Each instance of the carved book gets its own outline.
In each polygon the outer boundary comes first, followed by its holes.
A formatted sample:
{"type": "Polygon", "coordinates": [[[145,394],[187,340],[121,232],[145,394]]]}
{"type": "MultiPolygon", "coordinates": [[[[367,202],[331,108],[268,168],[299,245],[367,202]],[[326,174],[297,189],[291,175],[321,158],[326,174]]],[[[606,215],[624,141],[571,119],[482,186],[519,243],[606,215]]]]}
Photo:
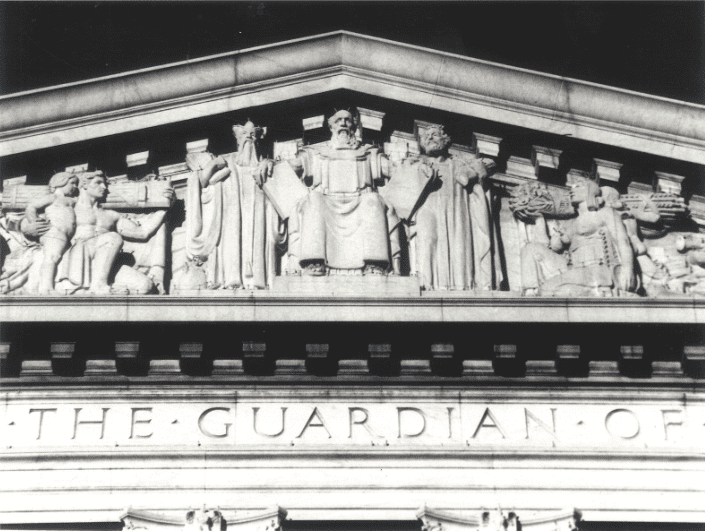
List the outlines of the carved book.
{"type": "Polygon", "coordinates": [[[380,188],[380,193],[388,204],[392,206],[400,218],[407,220],[411,218],[422,202],[427,188],[433,181],[418,169],[418,165],[401,164],[390,181],[382,188],[380,188]]]}

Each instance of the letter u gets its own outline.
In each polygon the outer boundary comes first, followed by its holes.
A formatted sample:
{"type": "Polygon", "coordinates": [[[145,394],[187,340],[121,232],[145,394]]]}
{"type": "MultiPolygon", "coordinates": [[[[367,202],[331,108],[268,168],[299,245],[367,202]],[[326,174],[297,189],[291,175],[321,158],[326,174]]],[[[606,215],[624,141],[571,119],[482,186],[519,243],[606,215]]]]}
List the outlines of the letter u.
{"type": "Polygon", "coordinates": [[[286,407],[281,407],[281,415],[282,413],[281,422],[281,426],[280,430],[276,433],[272,434],[263,433],[258,430],[257,423],[257,417],[260,407],[253,407],[253,427],[254,431],[257,435],[274,438],[280,436],[284,432],[285,428],[285,413],[287,409],[286,407]]]}

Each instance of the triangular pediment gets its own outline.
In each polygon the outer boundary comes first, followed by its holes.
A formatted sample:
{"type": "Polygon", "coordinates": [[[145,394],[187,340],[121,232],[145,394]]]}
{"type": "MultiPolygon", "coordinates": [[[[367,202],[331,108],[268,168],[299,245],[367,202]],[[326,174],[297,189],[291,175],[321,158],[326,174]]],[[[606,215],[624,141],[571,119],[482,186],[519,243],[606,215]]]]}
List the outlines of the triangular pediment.
{"type": "Polygon", "coordinates": [[[346,89],[543,132],[572,137],[696,163],[705,162],[705,107],[504,65],[352,33],[341,31],[54,87],[14,94],[0,98],[0,152],[2,156],[157,126],[342,89],[346,89]]]}

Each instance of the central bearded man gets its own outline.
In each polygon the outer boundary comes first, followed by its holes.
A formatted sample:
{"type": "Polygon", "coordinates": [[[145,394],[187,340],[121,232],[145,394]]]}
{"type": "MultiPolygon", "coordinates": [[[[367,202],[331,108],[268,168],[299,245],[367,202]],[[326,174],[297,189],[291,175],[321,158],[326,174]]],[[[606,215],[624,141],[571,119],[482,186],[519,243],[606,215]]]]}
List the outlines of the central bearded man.
{"type": "Polygon", "coordinates": [[[341,272],[369,274],[386,274],[391,266],[389,226],[394,226],[394,217],[377,191],[377,185],[386,175],[386,159],[379,149],[369,145],[361,145],[355,134],[358,126],[357,120],[350,112],[343,110],[336,113],[328,121],[332,139],[324,145],[305,146],[290,164],[306,183],[310,182],[310,193],[298,204],[297,215],[289,219],[290,243],[290,254],[299,264],[305,274],[314,275],[341,272]]]}

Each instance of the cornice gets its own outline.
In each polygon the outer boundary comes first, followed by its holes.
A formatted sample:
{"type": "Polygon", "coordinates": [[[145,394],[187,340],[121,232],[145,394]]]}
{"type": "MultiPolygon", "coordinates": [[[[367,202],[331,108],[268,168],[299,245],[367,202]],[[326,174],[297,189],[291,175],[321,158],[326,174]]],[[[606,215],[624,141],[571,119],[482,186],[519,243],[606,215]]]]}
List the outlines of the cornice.
{"type": "Polygon", "coordinates": [[[206,297],[188,297],[169,295],[50,298],[23,296],[3,296],[0,300],[0,322],[61,322],[65,323],[108,322],[138,323],[175,322],[201,323],[214,322],[402,322],[449,323],[469,322],[480,323],[607,323],[700,324],[705,323],[705,300],[684,297],[663,299],[643,298],[610,299],[570,298],[522,298],[513,296],[508,292],[497,292],[485,297],[465,292],[451,293],[431,292],[419,297],[380,297],[373,294],[354,296],[310,296],[262,291],[237,293],[233,295],[206,297]]]}
{"type": "Polygon", "coordinates": [[[680,402],[698,406],[705,405],[705,383],[691,379],[671,379],[664,388],[646,378],[636,383],[628,378],[614,378],[612,382],[593,382],[591,378],[561,378],[560,386],[544,379],[544,386],[538,385],[535,378],[486,378],[484,382],[468,384],[471,379],[463,377],[428,380],[410,384],[400,378],[377,378],[370,384],[360,377],[356,380],[337,377],[315,377],[321,382],[295,380],[272,376],[257,378],[224,379],[209,377],[185,377],[179,382],[136,377],[109,380],[98,382],[79,377],[56,378],[54,386],[39,386],[28,378],[3,378],[0,396],[5,404],[31,404],[41,400],[48,404],[93,404],[97,401],[110,401],[120,405],[138,402],[182,403],[190,401],[242,403],[254,400],[261,403],[277,403],[294,399],[300,402],[330,400],[340,402],[377,403],[381,400],[400,400],[411,403],[461,403],[500,404],[549,401],[559,405],[575,404],[596,405],[617,401],[622,404],[656,406],[671,402],[680,402]],[[227,383],[237,383],[237,390],[228,387],[227,383]]]}
{"type": "Polygon", "coordinates": [[[705,163],[705,106],[672,100],[361,35],[342,31],[79,82],[0,97],[0,156],[142,129],[343,88],[523,127],[583,139],[692,162],[705,163]]]}

